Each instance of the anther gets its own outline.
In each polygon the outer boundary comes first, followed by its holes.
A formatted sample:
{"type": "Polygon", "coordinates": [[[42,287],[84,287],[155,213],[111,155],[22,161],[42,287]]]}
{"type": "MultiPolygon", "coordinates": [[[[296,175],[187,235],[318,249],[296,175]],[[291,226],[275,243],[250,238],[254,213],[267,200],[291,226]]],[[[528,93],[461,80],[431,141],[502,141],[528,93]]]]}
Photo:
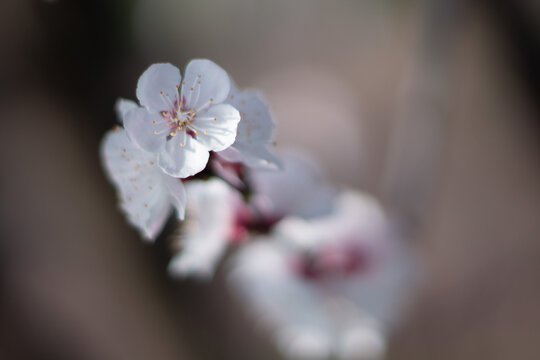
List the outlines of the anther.
{"type": "Polygon", "coordinates": [[[156,134],[157,136],[158,132],[157,129],[156,131],[155,129],[154,134],[156,134]]]}
{"type": "Polygon", "coordinates": [[[176,133],[174,132],[170,132],[170,136],[175,136],[176,133]]]}
{"type": "Polygon", "coordinates": [[[212,102],[215,100],[212,98],[210,98],[209,101],[212,102]]]}

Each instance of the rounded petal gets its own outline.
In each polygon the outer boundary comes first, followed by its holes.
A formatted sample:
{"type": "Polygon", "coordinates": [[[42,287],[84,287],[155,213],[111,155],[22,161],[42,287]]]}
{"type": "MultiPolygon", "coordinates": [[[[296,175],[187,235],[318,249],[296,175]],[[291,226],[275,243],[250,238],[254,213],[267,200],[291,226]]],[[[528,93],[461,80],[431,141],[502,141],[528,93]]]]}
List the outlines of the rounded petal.
{"type": "Polygon", "coordinates": [[[265,170],[277,170],[282,169],[283,165],[281,160],[264,145],[233,144],[233,146],[226,150],[232,149],[236,149],[239,153],[242,158],[242,162],[248,166],[254,169],[265,170]]]}
{"type": "Polygon", "coordinates": [[[208,162],[209,156],[208,149],[183,131],[179,131],[174,137],[167,141],[165,146],[158,155],[158,164],[164,172],[174,177],[183,178],[194,175],[203,170],[208,162]]]}
{"type": "Polygon", "coordinates": [[[206,181],[197,180],[188,182],[186,186],[188,197],[188,205],[187,209],[188,225],[182,228],[181,239],[182,249],[169,263],[168,270],[172,275],[182,277],[190,275],[207,279],[212,276],[217,265],[224,252],[234,221],[234,213],[233,208],[234,204],[233,193],[227,184],[218,178],[206,181]]]}
{"type": "Polygon", "coordinates": [[[222,151],[218,152],[218,155],[222,157],[225,160],[229,162],[235,163],[240,162],[243,160],[243,156],[241,152],[234,147],[230,147],[222,151]]]}
{"type": "Polygon", "coordinates": [[[123,129],[108,132],[105,136],[101,146],[101,156],[107,175],[118,191],[121,207],[130,223],[138,229],[146,239],[154,239],[162,229],[170,212],[169,192],[162,182],[165,176],[156,164],[156,155],[144,151],[136,147],[129,139],[123,129]]]}
{"type": "Polygon", "coordinates": [[[241,120],[238,126],[238,131],[235,143],[238,144],[268,143],[271,141],[274,124],[270,111],[260,91],[248,89],[241,91],[235,89],[230,94],[227,103],[231,104],[240,112],[241,120]]]}
{"type": "Polygon", "coordinates": [[[213,106],[197,115],[190,127],[197,131],[197,141],[214,151],[221,151],[231,146],[235,141],[238,123],[240,122],[240,114],[234,107],[228,104],[218,104],[213,106]]]}
{"type": "Polygon", "coordinates": [[[253,200],[263,209],[274,216],[298,216],[304,218],[309,218],[330,214],[334,205],[335,189],[327,181],[320,168],[309,157],[296,153],[283,153],[281,157],[283,161],[283,170],[278,172],[260,171],[252,172],[252,180],[256,191],[253,200]]]}
{"type": "Polygon", "coordinates": [[[122,98],[118,98],[116,102],[114,107],[119,121],[122,125],[123,123],[125,114],[131,110],[139,107],[139,105],[135,102],[134,101],[122,98]]]}
{"type": "Polygon", "coordinates": [[[158,63],[150,66],[141,76],[138,81],[136,93],[137,97],[142,105],[158,112],[171,109],[171,105],[176,99],[178,87],[181,82],[181,76],[178,68],[168,63],[158,63]]]}
{"type": "Polygon", "coordinates": [[[165,175],[165,184],[169,191],[171,199],[171,202],[175,208],[177,212],[178,218],[183,221],[185,217],[186,199],[186,192],[185,188],[183,184],[179,179],[171,177],[165,175]]]}
{"type": "Polygon", "coordinates": [[[206,104],[211,103],[218,104],[224,101],[229,93],[230,89],[230,80],[226,71],[212,61],[205,59],[194,59],[188,63],[184,75],[184,83],[185,81],[183,96],[185,97],[188,108],[193,109],[199,109],[206,104]]]}
{"type": "Polygon", "coordinates": [[[137,108],[129,111],[124,118],[124,125],[129,137],[137,146],[146,151],[155,153],[160,151],[165,144],[168,131],[168,127],[165,120],[157,113],[150,113],[146,108],[137,108]]]}

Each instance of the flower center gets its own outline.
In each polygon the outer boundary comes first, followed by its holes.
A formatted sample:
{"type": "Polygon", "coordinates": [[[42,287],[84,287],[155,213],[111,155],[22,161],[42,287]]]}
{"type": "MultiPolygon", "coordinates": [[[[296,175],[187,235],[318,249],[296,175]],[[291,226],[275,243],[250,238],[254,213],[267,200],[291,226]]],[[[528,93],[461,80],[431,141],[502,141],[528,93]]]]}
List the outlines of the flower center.
{"type": "Polygon", "coordinates": [[[175,103],[172,109],[168,111],[162,111],[161,116],[167,121],[167,125],[170,131],[169,136],[175,136],[177,131],[187,130],[188,125],[192,123],[197,112],[195,109],[187,109],[181,104],[175,103]]]}
{"type": "Polygon", "coordinates": [[[370,269],[374,264],[374,255],[369,249],[351,245],[324,248],[314,253],[307,254],[294,258],[292,264],[293,271],[298,275],[307,280],[320,280],[337,276],[342,277],[347,277],[355,274],[364,273],[370,269]]]}

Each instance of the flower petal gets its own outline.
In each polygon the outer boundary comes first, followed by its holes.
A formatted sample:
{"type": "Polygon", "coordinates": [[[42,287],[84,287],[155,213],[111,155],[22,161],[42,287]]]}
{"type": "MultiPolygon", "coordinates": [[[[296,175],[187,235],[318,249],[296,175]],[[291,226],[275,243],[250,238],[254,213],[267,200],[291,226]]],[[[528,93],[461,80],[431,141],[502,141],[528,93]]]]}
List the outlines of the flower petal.
{"type": "Polygon", "coordinates": [[[232,146],[217,153],[220,156],[225,160],[229,162],[236,163],[240,162],[243,160],[243,156],[241,152],[233,147],[234,146],[232,146]]]}
{"type": "Polygon", "coordinates": [[[198,110],[206,104],[211,103],[218,104],[224,101],[229,93],[230,89],[230,80],[226,71],[212,61],[205,59],[194,59],[188,63],[184,75],[184,82],[185,82],[183,94],[188,108],[198,110]]]}
{"type": "Polygon", "coordinates": [[[174,177],[183,178],[194,175],[204,169],[208,161],[209,157],[208,149],[183,131],[179,131],[174,137],[167,141],[165,146],[158,155],[158,164],[164,172],[174,177]]]}
{"type": "Polygon", "coordinates": [[[156,166],[156,155],[140,150],[130,141],[123,129],[108,132],[105,136],[101,146],[101,158],[108,176],[117,189],[122,209],[125,213],[130,223],[134,226],[148,239],[154,239],[163,227],[170,211],[169,190],[163,185],[163,179],[166,175],[156,166]]]}
{"type": "Polygon", "coordinates": [[[137,108],[129,111],[124,118],[124,125],[129,137],[137,146],[146,151],[155,153],[160,151],[165,144],[168,133],[168,127],[165,119],[164,119],[157,113],[150,113],[146,108],[137,108]]]}
{"type": "Polygon", "coordinates": [[[186,197],[186,192],[185,188],[183,184],[179,179],[165,175],[165,184],[170,192],[171,201],[177,212],[178,218],[183,221],[185,217],[186,197]]]}
{"type": "Polygon", "coordinates": [[[320,216],[330,213],[334,204],[335,189],[328,183],[319,167],[309,157],[296,153],[286,153],[281,155],[283,160],[283,170],[278,172],[260,171],[252,171],[253,183],[256,191],[253,200],[262,210],[274,216],[289,216],[293,215],[305,218],[320,216]]]}
{"type": "Polygon", "coordinates": [[[126,113],[131,110],[139,107],[139,105],[135,102],[134,101],[122,98],[118,98],[116,102],[114,107],[119,121],[122,125],[124,121],[125,120],[123,120],[126,113]]]}
{"type": "Polygon", "coordinates": [[[142,105],[156,111],[165,111],[171,109],[177,95],[177,87],[181,82],[181,76],[178,68],[168,63],[158,63],[150,66],[141,76],[138,81],[136,93],[137,97],[142,105]]]}
{"type": "Polygon", "coordinates": [[[168,270],[172,275],[183,277],[193,275],[202,278],[208,278],[213,275],[215,268],[225,249],[229,235],[233,226],[233,193],[226,183],[218,179],[206,181],[191,181],[186,185],[188,198],[187,216],[188,214],[187,226],[183,227],[181,238],[182,249],[169,263],[168,270]]]}
{"type": "Polygon", "coordinates": [[[235,144],[230,148],[226,149],[226,151],[230,149],[236,149],[241,155],[243,163],[252,168],[262,170],[275,170],[282,169],[283,165],[280,159],[273,153],[268,149],[268,146],[255,144],[235,144]]]}
{"type": "Polygon", "coordinates": [[[268,143],[271,141],[274,124],[270,111],[260,91],[248,89],[241,91],[233,89],[230,94],[227,103],[231,104],[240,112],[241,120],[238,126],[238,132],[235,143],[238,144],[268,143]]]}
{"type": "Polygon", "coordinates": [[[232,105],[226,104],[218,104],[213,106],[197,115],[192,123],[188,126],[197,132],[197,141],[214,151],[221,151],[229,147],[234,143],[238,124],[240,120],[240,114],[232,105]]]}

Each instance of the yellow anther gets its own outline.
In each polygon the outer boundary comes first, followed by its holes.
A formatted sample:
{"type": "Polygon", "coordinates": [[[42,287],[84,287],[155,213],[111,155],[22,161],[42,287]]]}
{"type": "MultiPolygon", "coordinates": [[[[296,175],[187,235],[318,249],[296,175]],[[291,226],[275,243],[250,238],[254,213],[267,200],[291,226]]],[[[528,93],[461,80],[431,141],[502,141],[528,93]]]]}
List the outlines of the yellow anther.
{"type": "Polygon", "coordinates": [[[193,130],[194,133],[197,134],[198,134],[198,131],[197,130],[193,130]]]}
{"type": "Polygon", "coordinates": [[[197,78],[201,78],[201,75],[197,75],[197,78]]]}
{"type": "Polygon", "coordinates": [[[215,100],[212,98],[210,98],[209,101],[212,102],[215,100]]]}
{"type": "Polygon", "coordinates": [[[185,85],[185,81],[181,81],[183,82],[180,84],[185,85]]]}
{"type": "Polygon", "coordinates": [[[164,92],[160,91],[160,95],[163,95],[163,93],[164,92]]]}
{"type": "Polygon", "coordinates": [[[175,86],[178,90],[179,86],[179,85],[175,85],[175,86]]]}
{"type": "Polygon", "coordinates": [[[156,134],[157,136],[158,132],[157,129],[156,131],[155,129],[154,134],[156,134]]]}
{"type": "Polygon", "coordinates": [[[214,116],[213,121],[217,121],[217,118],[215,117],[214,116]]]}
{"type": "Polygon", "coordinates": [[[200,81],[197,81],[197,84],[200,85],[200,81]]]}
{"type": "Polygon", "coordinates": [[[204,131],[203,134],[206,135],[207,135],[207,131],[204,131]]]}
{"type": "Polygon", "coordinates": [[[191,86],[190,91],[194,91],[194,87],[193,89],[191,86]]]}
{"type": "Polygon", "coordinates": [[[184,145],[184,143],[180,143],[180,147],[183,147],[184,145]]]}
{"type": "Polygon", "coordinates": [[[170,136],[175,136],[176,133],[174,132],[170,132],[170,136]]]}

